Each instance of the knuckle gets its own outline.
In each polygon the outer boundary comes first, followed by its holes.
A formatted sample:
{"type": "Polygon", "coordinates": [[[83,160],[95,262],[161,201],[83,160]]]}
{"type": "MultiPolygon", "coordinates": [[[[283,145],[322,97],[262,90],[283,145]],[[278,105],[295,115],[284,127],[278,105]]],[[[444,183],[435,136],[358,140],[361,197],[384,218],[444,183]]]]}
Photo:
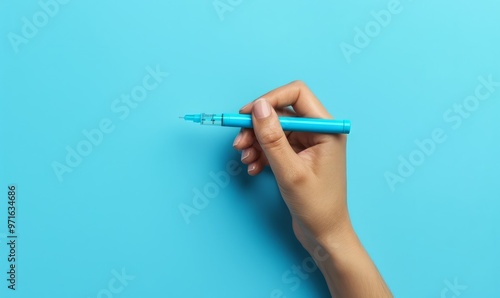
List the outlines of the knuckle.
{"type": "Polygon", "coordinates": [[[291,84],[296,86],[300,88],[301,87],[305,87],[306,85],[304,81],[300,80],[293,80],[291,84]]]}
{"type": "Polygon", "coordinates": [[[296,80],[292,82],[291,85],[292,88],[296,89],[297,94],[299,94],[305,91],[305,90],[309,90],[309,89],[305,82],[304,82],[300,80],[296,80]]]}
{"type": "Polygon", "coordinates": [[[269,149],[273,149],[280,148],[285,140],[285,136],[283,132],[275,129],[270,128],[266,128],[262,131],[260,139],[261,145],[262,145],[269,149]]]}

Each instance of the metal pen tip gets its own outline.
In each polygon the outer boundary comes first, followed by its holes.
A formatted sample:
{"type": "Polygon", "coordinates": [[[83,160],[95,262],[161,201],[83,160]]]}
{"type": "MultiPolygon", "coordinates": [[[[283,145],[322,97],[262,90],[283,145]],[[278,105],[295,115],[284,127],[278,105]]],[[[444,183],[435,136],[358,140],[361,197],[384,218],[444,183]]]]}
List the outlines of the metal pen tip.
{"type": "Polygon", "coordinates": [[[181,119],[185,117],[183,116],[179,116],[180,119],[181,117],[181,119]]]}

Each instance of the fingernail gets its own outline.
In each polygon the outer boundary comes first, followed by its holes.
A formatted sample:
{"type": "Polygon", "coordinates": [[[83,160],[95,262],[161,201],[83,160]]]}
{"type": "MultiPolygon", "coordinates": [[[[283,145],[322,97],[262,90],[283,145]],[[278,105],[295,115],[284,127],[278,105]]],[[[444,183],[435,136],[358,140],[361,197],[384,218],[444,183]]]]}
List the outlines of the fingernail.
{"type": "Polygon", "coordinates": [[[250,154],[250,150],[249,149],[245,149],[242,151],[241,160],[242,161],[247,158],[248,158],[250,154]]]}
{"type": "Polygon", "coordinates": [[[233,143],[233,147],[237,145],[241,140],[242,139],[242,135],[240,132],[235,139],[233,143]]]}
{"type": "Polygon", "coordinates": [[[264,98],[259,98],[254,104],[253,108],[253,112],[256,118],[259,119],[263,119],[268,117],[271,113],[271,107],[267,100],[264,98]]]}
{"type": "Polygon", "coordinates": [[[250,166],[249,164],[248,171],[248,172],[252,172],[253,171],[256,169],[256,165],[255,164],[251,164],[250,166]]]}
{"type": "Polygon", "coordinates": [[[250,105],[250,104],[251,103],[247,104],[241,108],[240,108],[239,112],[240,110],[240,112],[246,108],[250,105]]]}

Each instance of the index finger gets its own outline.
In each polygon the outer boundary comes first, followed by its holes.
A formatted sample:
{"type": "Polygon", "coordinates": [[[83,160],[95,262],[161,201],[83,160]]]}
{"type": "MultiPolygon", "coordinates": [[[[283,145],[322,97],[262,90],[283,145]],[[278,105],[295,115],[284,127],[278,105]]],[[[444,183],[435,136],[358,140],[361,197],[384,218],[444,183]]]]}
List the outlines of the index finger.
{"type": "MultiPolygon", "coordinates": [[[[314,118],[328,118],[333,119],[330,113],[329,113],[308,87],[301,81],[295,81],[273,90],[263,95],[274,108],[281,108],[289,106],[292,106],[298,116],[314,118]]],[[[252,110],[253,102],[240,109],[240,113],[249,114],[252,110]]]]}

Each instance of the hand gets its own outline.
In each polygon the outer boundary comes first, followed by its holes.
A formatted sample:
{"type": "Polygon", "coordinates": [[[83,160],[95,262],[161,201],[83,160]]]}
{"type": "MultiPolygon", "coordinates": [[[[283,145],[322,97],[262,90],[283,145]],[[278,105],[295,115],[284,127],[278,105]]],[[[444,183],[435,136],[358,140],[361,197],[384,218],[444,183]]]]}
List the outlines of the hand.
{"type": "Polygon", "coordinates": [[[252,113],[254,129],[244,129],[235,139],[234,147],[242,151],[242,162],[248,165],[248,173],[253,176],[260,173],[266,165],[270,165],[277,181],[281,193],[292,215],[294,231],[298,239],[307,249],[315,245],[318,239],[325,239],[334,233],[339,232],[350,225],[346,201],[346,172],[345,168],[346,142],[346,136],[340,134],[334,135],[297,132],[283,132],[276,114],[293,116],[317,118],[333,118],[309,89],[301,81],[297,81],[267,93],[261,98],[241,108],[240,113],[252,113]],[[292,106],[293,110],[286,108],[292,106]]]}
{"type": "Polygon", "coordinates": [[[281,194],[291,213],[294,233],[301,243],[312,256],[325,277],[331,293],[336,297],[393,297],[374,264],[364,249],[352,227],[348,212],[346,198],[346,135],[321,134],[283,131],[278,120],[278,115],[318,118],[333,118],[304,83],[297,81],[271,91],[242,108],[239,113],[252,113],[253,129],[243,129],[237,137],[233,145],[237,150],[242,150],[242,162],[248,165],[248,174],[257,176],[265,166],[270,165],[279,187],[281,194]],[[319,259],[318,248],[323,249],[326,253],[319,259]]]}

